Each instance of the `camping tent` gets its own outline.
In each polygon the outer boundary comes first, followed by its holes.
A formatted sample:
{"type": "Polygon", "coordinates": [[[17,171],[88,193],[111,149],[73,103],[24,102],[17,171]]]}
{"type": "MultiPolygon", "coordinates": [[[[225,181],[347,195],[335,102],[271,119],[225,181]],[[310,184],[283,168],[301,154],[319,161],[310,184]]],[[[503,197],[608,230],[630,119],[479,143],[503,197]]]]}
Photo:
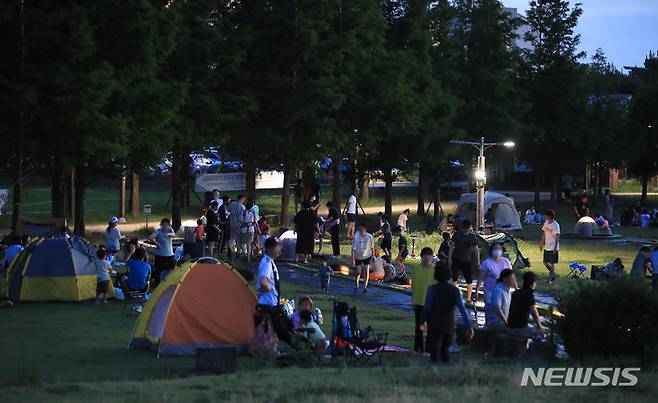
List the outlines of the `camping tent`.
{"type": "Polygon", "coordinates": [[[522,254],[515,239],[510,235],[503,232],[489,235],[477,235],[478,246],[480,253],[480,259],[482,263],[490,254],[490,249],[492,245],[498,243],[503,245],[505,251],[503,255],[510,260],[514,269],[524,269],[530,267],[530,263],[529,259],[525,258],[522,254]]]}
{"type": "Polygon", "coordinates": [[[230,266],[222,264],[196,263],[186,263],[169,274],[163,282],[158,285],[147,302],[137,321],[130,343],[129,348],[138,347],[158,350],[158,355],[194,355],[198,347],[233,346],[242,349],[249,345],[254,335],[254,320],[256,296],[242,276],[230,266]]]}
{"type": "MultiPolygon", "coordinates": [[[[484,198],[484,209],[485,213],[491,207],[494,211],[496,228],[503,230],[522,230],[521,221],[515,206],[513,199],[500,193],[490,191],[486,191],[484,198]]],[[[477,193],[469,193],[461,195],[455,216],[458,221],[468,219],[474,222],[477,202],[477,193]]]]}
{"type": "MultiPolygon", "coordinates": [[[[10,299],[16,301],[77,301],[95,298],[96,294],[97,270],[96,261],[96,248],[81,237],[63,238],[42,238],[31,243],[14,258],[8,272],[8,294],[10,299]]],[[[114,297],[114,289],[110,286],[110,297],[114,297]]]]}

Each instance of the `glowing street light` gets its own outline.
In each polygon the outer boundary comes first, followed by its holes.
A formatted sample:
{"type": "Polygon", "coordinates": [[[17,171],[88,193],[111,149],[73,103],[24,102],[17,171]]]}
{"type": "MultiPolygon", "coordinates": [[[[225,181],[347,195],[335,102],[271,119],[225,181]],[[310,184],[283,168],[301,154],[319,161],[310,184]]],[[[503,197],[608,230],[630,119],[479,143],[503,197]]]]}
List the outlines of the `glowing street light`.
{"type": "Polygon", "coordinates": [[[477,227],[480,228],[484,227],[484,198],[486,179],[485,159],[484,152],[488,149],[495,146],[503,146],[509,148],[515,147],[515,143],[512,141],[487,143],[482,136],[478,142],[474,141],[452,140],[451,143],[455,144],[470,145],[475,147],[480,152],[477,161],[477,167],[474,174],[476,184],[477,200],[476,219],[477,227]]]}

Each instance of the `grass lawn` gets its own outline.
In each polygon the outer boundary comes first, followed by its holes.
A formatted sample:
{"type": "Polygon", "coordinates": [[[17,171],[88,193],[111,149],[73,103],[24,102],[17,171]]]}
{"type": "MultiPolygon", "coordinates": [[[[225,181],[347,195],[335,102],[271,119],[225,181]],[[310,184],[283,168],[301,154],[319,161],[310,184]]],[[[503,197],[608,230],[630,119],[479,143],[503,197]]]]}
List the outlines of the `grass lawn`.
{"type": "MultiPolygon", "coordinates": [[[[277,402],[428,401],[490,401],[494,399],[513,401],[582,401],[586,399],[613,401],[644,401],[658,393],[658,378],[654,372],[642,371],[638,386],[631,388],[553,388],[519,387],[523,366],[576,366],[576,363],[514,362],[483,357],[466,348],[456,356],[456,362],[447,366],[431,367],[424,358],[413,354],[391,354],[386,356],[382,368],[349,368],[338,366],[305,368],[297,367],[281,368],[246,357],[240,358],[238,371],[234,374],[218,376],[195,373],[193,357],[169,357],[157,359],[152,352],[125,349],[136,317],[121,315],[121,304],[97,305],[89,303],[27,303],[0,310],[0,361],[4,369],[0,374],[0,399],[4,402],[34,402],[38,401],[71,402],[101,401],[106,402],[250,402],[273,401],[277,402]]],[[[362,325],[372,325],[376,330],[391,332],[390,343],[411,348],[413,317],[408,314],[342,298],[358,307],[362,325]]],[[[331,300],[316,296],[315,301],[325,314],[324,330],[329,333],[331,300]]],[[[291,296],[314,293],[308,289],[284,283],[284,295],[291,296]]],[[[597,361],[596,366],[605,364],[597,361]]]]}

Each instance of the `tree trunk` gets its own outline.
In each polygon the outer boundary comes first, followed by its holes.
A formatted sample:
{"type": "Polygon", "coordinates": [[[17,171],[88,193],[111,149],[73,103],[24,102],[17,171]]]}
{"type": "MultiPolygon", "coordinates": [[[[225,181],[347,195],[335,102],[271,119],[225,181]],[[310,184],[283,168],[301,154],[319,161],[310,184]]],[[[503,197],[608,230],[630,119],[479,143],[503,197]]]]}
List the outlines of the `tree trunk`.
{"type": "Polygon", "coordinates": [[[370,193],[369,183],[370,185],[370,178],[369,174],[365,174],[363,178],[361,193],[361,203],[366,205],[369,201],[370,193]]]}
{"type": "Polygon", "coordinates": [[[245,162],[245,194],[247,200],[255,200],[256,192],[256,168],[253,160],[245,162]]]}
{"type": "Polygon", "coordinates": [[[335,153],[332,158],[333,162],[332,164],[333,174],[333,202],[336,208],[340,209],[341,204],[342,182],[341,168],[342,158],[340,153],[335,153]]]}
{"type": "Polygon", "coordinates": [[[536,209],[540,209],[541,199],[541,193],[540,195],[541,187],[541,177],[539,172],[538,172],[535,167],[534,178],[534,208],[536,209]]]}
{"type": "Polygon", "coordinates": [[[66,190],[68,202],[67,208],[68,212],[67,218],[69,222],[74,220],[75,210],[75,178],[76,176],[74,167],[70,167],[67,171],[66,178],[66,190]]]}
{"type": "Polygon", "coordinates": [[[425,216],[425,207],[424,209],[425,201],[425,181],[422,162],[418,167],[418,171],[417,204],[417,215],[421,216],[425,216]]]}
{"type": "Polygon", "coordinates": [[[182,200],[181,184],[182,180],[181,175],[181,167],[183,160],[182,155],[178,147],[175,147],[172,153],[171,183],[171,197],[172,219],[172,225],[177,231],[181,224],[181,214],[182,200]]]}
{"type": "Polygon", "coordinates": [[[557,210],[558,190],[558,182],[559,184],[558,175],[553,174],[555,175],[551,175],[551,208],[556,211],[557,210]]]}
{"type": "Polygon", "coordinates": [[[289,210],[290,188],[290,173],[291,169],[288,162],[285,162],[283,168],[283,186],[281,196],[280,224],[281,227],[287,227],[289,224],[289,210]]]}
{"type": "Polygon", "coordinates": [[[23,181],[24,169],[23,165],[24,165],[22,152],[20,152],[17,159],[16,163],[15,180],[14,186],[12,192],[12,202],[13,206],[12,211],[12,232],[15,233],[17,228],[18,219],[22,212],[23,206],[23,181]]]}
{"type": "Polygon", "coordinates": [[[66,170],[60,158],[56,157],[52,159],[51,168],[51,198],[52,202],[51,207],[51,213],[52,217],[64,218],[67,217],[67,206],[68,202],[66,182],[66,170]]]}
{"type": "Polygon", "coordinates": [[[392,220],[392,196],[393,176],[391,167],[386,167],[384,170],[385,194],[385,214],[392,220]]]}
{"type": "Polygon", "coordinates": [[[80,236],[84,236],[86,232],[85,223],[85,195],[87,184],[85,176],[86,176],[86,170],[84,166],[77,166],[75,170],[75,187],[74,196],[75,202],[74,225],[74,234],[80,236]]]}
{"type": "Polygon", "coordinates": [[[125,168],[123,168],[121,174],[119,185],[119,198],[118,213],[118,217],[125,217],[126,207],[126,187],[127,173],[125,168]]]}
{"type": "Polygon", "coordinates": [[[305,200],[309,200],[312,193],[315,181],[315,175],[314,171],[312,167],[307,166],[302,169],[302,188],[303,186],[302,199],[305,200]]]}
{"type": "Polygon", "coordinates": [[[438,170],[435,176],[434,183],[433,206],[434,204],[433,213],[433,219],[435,228],[438,229],[440,225],[442,217],[441,216],[441,193],[440,180],[438,170]]]}
{"type": "MultiPolygon", "coordinates": [[[[180,171],[181,185],[180,189],[181,195],[181,210],[186,211],[190,206],[190,185],[196,176],[196,172],[191,176],[189,168],[192,162],[187,148],[181,148],[181,159],[182,163],[180,166],[180,171]]],[[[178,227],[175,228],[178,230],[178,227]]]]}
{"type": "Polygon", "coordinates": [[[140,177],[134,170],[131,175],[130,198],[130,216],[138,216],[140,213],[140,177]]]}
{"type": "Polygon", "coordinates": [[[644,173],[641,178],[641,183],[642,187],[641,196],[640,202],[642,206],[645,206],[646,204],[648,189],[649,178],[649,174],[645,173],[644,173]]]}

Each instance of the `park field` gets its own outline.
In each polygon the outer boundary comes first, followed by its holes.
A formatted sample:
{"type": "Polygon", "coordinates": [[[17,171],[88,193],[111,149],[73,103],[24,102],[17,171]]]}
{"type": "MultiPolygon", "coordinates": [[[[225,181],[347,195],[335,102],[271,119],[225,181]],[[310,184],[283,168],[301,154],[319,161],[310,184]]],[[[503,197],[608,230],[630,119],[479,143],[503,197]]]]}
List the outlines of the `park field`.
{"type": "MultiPolygon", "coordinates": [[[[536,361],[514,361],[483,356],[466,347],[453,356],[453,363],[435,367],[429,365],[425,357],[410,353],[387,353],[381,367],[349,368],[339,363],[318,366],[306,365],[282,368],[246,356],[239,359],[237,372],[225,375],[212,375],[195,372],[193,357],[156,357],[154,352],[126,349],[136,316],[121,314],[121,304],[95,305],[91,303],[24,303],[11,308],[0,308],[0,360],[4,369],[0,374],[0,399],[4,402],[241,402],[356,402],[365,401],[396,402],[477,401],[544,402],[550,389],[551,400],[581,402],[585,400],[641,402],[658,393],[658,375],[648,369],[640,373],[638,386],[630,388],[563,388],[519,387],[523,367],[561,366],[601,366],[603,362],[577,363],[566,360],[548,363],[536,361]]],[[[380,307],[348,298],[341,298],[358,307],[361,325],[371,325],[378,331],[390,331],[390,344],[408,348],[413,344],[413,316],[409,313],[380,307]]],[[[331,300],[314,295],[316,303],[325,313],[324,331],[330,334],[331,300]]],[[[291,284],[284,284],[284,295],[290,297],[312,293],[309,289],[291,284]]],[[[628,365],[623,360],[614,365],[628,365]]]]}

